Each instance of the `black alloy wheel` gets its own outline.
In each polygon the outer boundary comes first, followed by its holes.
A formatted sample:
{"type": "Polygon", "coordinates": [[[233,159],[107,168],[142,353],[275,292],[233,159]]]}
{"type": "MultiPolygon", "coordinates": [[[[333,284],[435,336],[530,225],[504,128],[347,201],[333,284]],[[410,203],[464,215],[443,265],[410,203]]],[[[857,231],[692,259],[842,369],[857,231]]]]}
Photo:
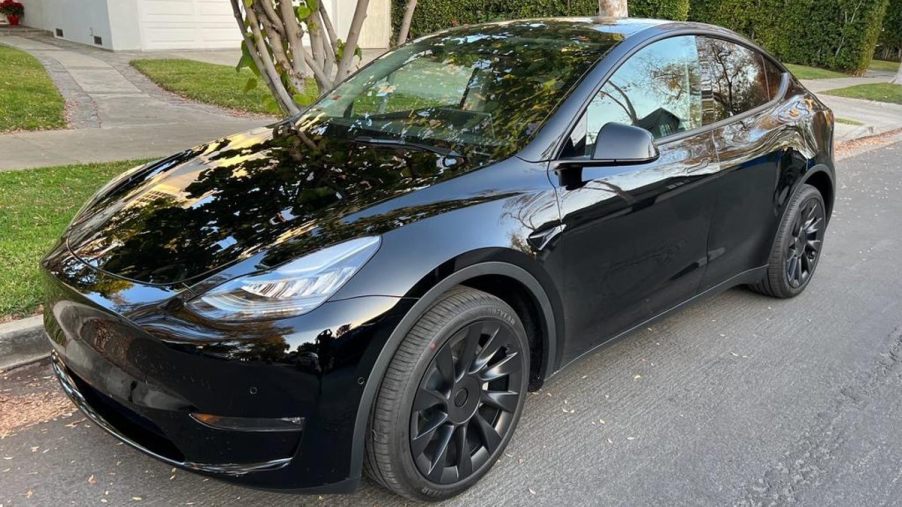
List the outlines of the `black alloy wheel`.
{"type": "Polygon", "coordinates": [[[451,484],[465,479],[487,462],[509,430],[522,395],[521,386],[525,373],[520,358],[523,353],[511,327],[498,320],[479,320],[465,326],[440,348],[419,385],[413,406],[410,423],[410,447],[419,471],[431,481],[440,484],[451,484]]]}
{"type": "Polygon", "coordinates": [[[792,287],[797,288],[802,287],[811,276],[818,261],[825,228],[825,211],[819,199],[811,198],[804,202],[796,216],[791,230],[792,236],[787,248],[785,261],[787,279],[792,287]]]}
{"type": "Polygon", "coordinates": [[[759,282],[751,286],[753,290],[776,298],[789,298],[800,294],[807,286],[812,278],[822,253],[827,219],[827,211],[824,200],[818,190],[812,186],[805,184],[797,192],[791,200],[783,216],[770,254],[766,276],[759,282]]]}
{"type": "Polygon", "coordinates": [[[402,341],[383,378],[371,417],[367,435],[365,468],[369,476],[395,493],[417,500],[439,500],[459,494],[485,475],[503,451],[514,431],[525,403],[529,374],[529,344],[525,330],[515,311],[499,298],[472,288],[458,287],[445,294],[424,313],[402,341]]]}

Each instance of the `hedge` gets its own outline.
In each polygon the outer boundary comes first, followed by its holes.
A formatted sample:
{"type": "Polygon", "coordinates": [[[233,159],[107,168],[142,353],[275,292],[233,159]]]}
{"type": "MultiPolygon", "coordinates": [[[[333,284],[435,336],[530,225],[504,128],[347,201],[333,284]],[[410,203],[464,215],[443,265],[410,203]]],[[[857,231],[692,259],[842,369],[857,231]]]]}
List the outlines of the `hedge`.
{"type": "MultiPolygon", "coordinates": [[[[879,37],[883,47],[893,47],[897,53],[902,50],[902,0],[629,0],[630,16],[683,20],[688,19],[724,26],[747,35],[784,61],[856,73],[867,70],[879,37]]],[[[411,35],[415,37],[457,25],[518,18],[556,16],[587,16],[596,14],[598,0],[420,0],[412,20],[411,35]]],[[[406,0],[393,0],[393,24],[396,32],[403,15],[406,0]]]]}
{"type": "Polygon", "coordinates": [[[690,0],[629,0],[629,14],[633,17],[639,17],[663,19],[678,20],[687,20],[690,9],[690,0]]]}
{"type": "Polygon", "coordinates": [[[870,63],[888,4],[888,0],[691,0],[690,19],[724,26],[745,34],[785,61],[855,73],[863,72],[870,63]]]}
{"type": "MultiPolygon", "coordinates": [[[[416,37],[454,26],[500,20],[537,17],[572,16],[594,16],[597,12],[598,0],[419,0],[411,25],[410,37],[416,37]]],[[[630,16],[643,17],[686,20],[689,10],[690,0],[630,0],[630,16]]],[[[397,33],[407,0],[392,0],[392,14],[393,32],[397,33]]]]}
{"type": "Polygon", "coordinates": [[[902,0],[890,0],[887,10],[883,25],[883,29],[878,41],[877,55],[881,59],[899,61],[902,57],[902,0]]]}

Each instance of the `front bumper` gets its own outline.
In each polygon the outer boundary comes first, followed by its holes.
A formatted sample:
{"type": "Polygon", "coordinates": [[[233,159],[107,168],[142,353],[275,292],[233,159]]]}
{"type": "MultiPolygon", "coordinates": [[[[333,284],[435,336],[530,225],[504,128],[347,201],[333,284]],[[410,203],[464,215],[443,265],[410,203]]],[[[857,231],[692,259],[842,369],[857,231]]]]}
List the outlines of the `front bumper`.
{"type": "Polygon", "coordinates": [[[141,417],[102,393],[93,389],[70,372],[57,353],[53,352],[51,356],[51,362],[54,373],[63,390],[73,403],[90,419],[97,425],[128,445],[166,463],[186,469],[217,475],[240,477],[251,472],[277,470],[286,466],[291,462],[291,456],[258,463],[228,463],[210,464],[187,461],[177,448],[162,435],[152,422],[141,417]]]}
{"type": "Polygon", "coordinates": [[[366,297],[328,303],[311,313],[288,320],[251,324],[204,322],[177,304],[179,288],[147,287],[94,271],[62,251],[54,252],[44,260],[45,300],[45,328],[51,344],[54,371],[68,397],[96,424],[129,445],[171,465],[254,487],[312,493],[353,491],[360,481],[360,469],[353,465],[354,442],[364,437],[355,424],[364,386],[380,349],[409,304],[402,298],[366,297]],[[234,428],[202,423],[197,414],[206,414],[232,421],[262,421],[262,427],[234,428]],[[295,421],[295,427],[272,431],[267,421],[295,421]]]}

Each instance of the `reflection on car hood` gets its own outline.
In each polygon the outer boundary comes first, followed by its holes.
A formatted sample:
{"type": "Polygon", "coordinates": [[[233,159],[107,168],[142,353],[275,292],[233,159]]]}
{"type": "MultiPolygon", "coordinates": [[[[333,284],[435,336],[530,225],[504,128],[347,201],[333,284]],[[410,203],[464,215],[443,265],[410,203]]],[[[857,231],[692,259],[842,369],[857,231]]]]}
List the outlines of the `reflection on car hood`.
{"type": "Polygon", "coordinates": [[[161,161],[130,176],[101,196],[77,217],[66,237],[70,250],[85,262],[102,271],[145,283],[172,284],[191,280],[265,250],[265,265],[274,265],[315,248],[360,235],[381,233],[437,209],[395,209],[383,206],[378,216],[361,217],[365,208],[462,173],[476,165],[461,158],[449,158],[427,151],[394,147],[374,147],[323,136],[315,140],[295,130],[289,123],[284,123],[219,140],[161,161]]]}

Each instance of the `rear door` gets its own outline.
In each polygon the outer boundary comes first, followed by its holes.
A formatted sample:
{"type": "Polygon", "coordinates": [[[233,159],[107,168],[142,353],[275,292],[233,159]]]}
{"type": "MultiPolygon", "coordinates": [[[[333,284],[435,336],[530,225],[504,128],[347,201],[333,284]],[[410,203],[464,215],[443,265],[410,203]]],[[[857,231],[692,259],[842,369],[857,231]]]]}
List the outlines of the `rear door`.
{"type": "Polygon", "coordinates": [[[765,265],[776,225],[775,208],[776,190],[781,166],[790,152],[784,149],[784,125],[777,110],[780,103],[777,96],[781,90],[782,74],[774,64],[754,49],[723,39],[698,37],[704,79],[703,124],[713,127],[712,135],[720,160],[720,167],[712,189],[717,199],[711,226],[709,245],[709,262],[702,288],[709,288],[753,268],[765,265]]]}
{"type": "Polygon", "coordinates": [[[551,176],[558,189],[564,229],[560,238],[565,264],[564,310],[568,336],[564,362],[695,295],[704,273],[708,227],[714,201],[703,186],[709,176],[717,172],[718,164],[710,132],[702,132],[702,104],[699,60],[694,36],[679,36],[652,43],[628,58],[602,87],[585,110],[560,158],[571,159],[589,156],[593,151],[598,130],[609,121],[638,126],[650,131],[656,139],[661,157],[650,164],[582,168],[578,178],[551,176]]]}

